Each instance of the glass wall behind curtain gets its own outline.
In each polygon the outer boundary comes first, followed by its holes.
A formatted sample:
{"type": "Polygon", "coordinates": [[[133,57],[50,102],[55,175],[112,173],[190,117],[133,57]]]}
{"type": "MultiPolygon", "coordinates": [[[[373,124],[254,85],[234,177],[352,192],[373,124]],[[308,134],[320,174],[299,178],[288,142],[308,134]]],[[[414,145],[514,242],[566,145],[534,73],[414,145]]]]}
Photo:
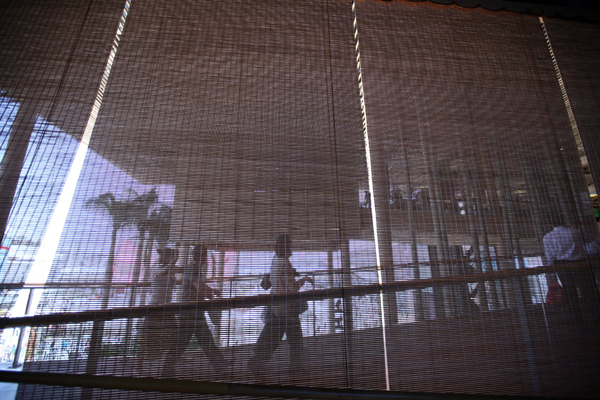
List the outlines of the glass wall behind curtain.
{"type": "Polygon", "coordinates": [[[412,390],[544,395],[549,396],[587,394],[595,378],[580,364],[591,361],[584,352],[599,353],[596,342],[591,348],[572,346],[574,337],[589,343],[597,324],[598,301],[588,254],[579,271],[565,273],[546,256],[543,237],[566,220],[593,247],[598,239],[576,146],[538,18],[516,14],[402,1],[382,2],[364,0],[356,6],[366,110],[374,171],[381,171],[374,203],[380,210],[380,249],[388,258],[383,264],[397,280],[399,276],[433,278],[431,286],[403,293],[413,299],[415,325],[394,325],[396,309],[390,309],[389,347],[391,388],[398,390],[412,390]],[[559,279],[567,292],[571,274],[578,274],[577,304],[562,309],[550,304],[559,279]],[[559,274],[533,273],[534,268],[550,264],[559,274]],[[522,277],[498,280],[493,277],[524,270],[522,277]],[[577,370],[577,380],[564,375],[565,364],[577,370]],[[403,243],[404,254],[397,254],[392,248],[403,243]]]}

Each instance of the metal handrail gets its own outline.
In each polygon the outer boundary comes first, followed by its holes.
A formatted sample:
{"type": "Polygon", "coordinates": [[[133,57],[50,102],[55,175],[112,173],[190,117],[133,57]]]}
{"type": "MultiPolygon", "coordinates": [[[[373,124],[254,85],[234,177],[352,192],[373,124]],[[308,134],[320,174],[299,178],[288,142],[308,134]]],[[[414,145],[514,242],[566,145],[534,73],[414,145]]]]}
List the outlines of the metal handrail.
{"type": "Polygon", "coordinates": [[[250,308],[269,305],[273,302],[283,302],[301,299],[318,300],[343,297],[344,295],[361,296],[372,294],[387,293],[441,286],[482,281],[488,281],[522,277],[573,269],[589,268],[589,262],[585,261],[568,264],[496,271],[414,280],[398,281],[381,285],[377,284],[311,290],[290,294],[283,294],[279,295],[265,294],[189,302],[172,303],[161,305],[116,308],[104,310],[90,310],[78,312],[57,313],[11,318],[0,318],[0,329],[28,326],[44,326],[56,324],[77,323],[98,320],[110,320],[126,318],[139,318],[158,313],[181,313],[186,311],[243,308],[250,308]]]}
{"type": "MultiPolygon", "coordinates": [[[[85,288],[100,288],[108,286],[114,288],[147,287],[151,287],[151,282],[140,282],[136,283],[126,282],[114,282],[110,283],[100,282],[72,281],[74,282],[57,282],[35,283],[27,284],[22,282],[16,283],[0,283],[0,290],[36,289],[85,288]]],[[[444,265],[454,265],[462,261],[473,262],[474,260],[466,260],[453,259],[449,260],[439,260],[435,261],[419,262],[418,266],[422,267],[444,265]]],[[[246,280],[259,279],[263,276],[259,273],[258,275],[226,276],[222,278],[223,282],[246,280]]],[[[481,257],[476,261],[488,262],[506,260],[511,260],[511,256],[495,256],[490,258],[481,257]]],[[[352,268],[352,272],[367,272],[376,270],[376,266],[366,266],[364,267],[352,268]]],[[[416,268],[417,263],[394,263],[393,268],[416,268]]],[[[324,270],[322,271],[302,271],[301,274],[329,275],[329,271],[324,270]]],[[[541,254],[526,254],[524,257],[540,257],[541,254]]],[[[339,268],[334,270],[335,275],[343,272],[339,268]]],[[[216,280],[211,278],[206,280],[209,283],[216,280]]]]}

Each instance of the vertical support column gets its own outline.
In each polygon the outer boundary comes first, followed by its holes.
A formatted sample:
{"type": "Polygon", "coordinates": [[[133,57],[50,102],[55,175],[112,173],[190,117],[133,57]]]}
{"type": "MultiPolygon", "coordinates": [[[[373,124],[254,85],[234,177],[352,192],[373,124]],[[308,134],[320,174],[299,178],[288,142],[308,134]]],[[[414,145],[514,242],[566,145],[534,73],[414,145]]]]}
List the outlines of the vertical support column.
{"type": "MultiPolygon", "coordinates": [[[[510,267],[517,268],[514,259],[516,255],[519,265],[525,269],[523,255],[518,234],[518,228],[511,196],[511,190],[502,155],[498,152],[496,157],[499,168],[498,175],[500,181],[499,185],[501,197],[502,213],[505,236],[507,242],[506,247],[509,251],[510,261],[510,267]]],[[[527,277],[517,278],[519,282],[519,292],[518,294],[525,304],[531,303],[531,299],[529,287],[527,281],[527,277]]]]}
{"type": "MultiPolygon", "coordinates": [[[[516,254],[517,258],[520,268],[525,268],[525,264],[524,257],[518,233],[518,227],[514,211],[512,209],[507,213],[508,217],[509,228],[511,232],[512,248],[516,254]]],[[[522,298],[525,304],[532,304],[531,291],[528,280],[527,276],[519,278],[520,285],[522,298]]]]}
{"type": "Polygon", "coordinates": [[[0,244],[3,240],[19,179],[24,162],[32,132],[37,118],[37,114],[34,109],[27,103],[22,103],[19,108],[11,129],[6,151],[2,160],[0,168],[0,244]]]}
{"type": "MultiPolygon", "coordinates": [[[[535,235],[539,246],[539,252],[542,257],[542,265],[548,265],[544,250],[543,239],[545,232],[541,222],[545,219],[538,200],[543,198],[537,184],[533,173],[530,167],[540,164],[535,164],[532,160],[528,163],[526,162],[522,164],[523,173],[525,178],[531,206],[530,209],[532,213],[532,217],[535,235]]],[[[556,280],[555,274],[549,273],[545,275],[548,284],[556,280]]],[[[545,310],[545,305],[543,301],[542,306],[545,310]]],[[[539,275],[538,277],[538,288],[539,286],[539,275]]]]}
{"type": "MultiPolygon", "coordinates": [[[[386,284],[395,283],[392,241],[392,230],[390,217],[389,196],[389,182],[388,177],[387,164],[384,159],[384,153],[382,147],[375,144],[373,139],[371,149],[371,160],[373,171],[373,186],[372,203],[375,207],[377,222],[377,235],[378,239],[381,268],[383,275],[383,280],[386,284]]],[[[389,324],[398,324],[398,319],[396,291],[385,293],[385,308],[389,324]]]]}
{"type": "Polygon", "coordinates": [[[351,291],[352,285],[351,268],[349,242],[347,232],[341,230],[340,235],[341,261],[343,296],[343,313],[344,319],[343,323],[344,331],[345,357],[347,365],[346,374],[347,372],[347,384],[352,388],[354,373],[354,366],[353,359],[354,355],[353,348],[353,318],[352,295],[351,291]]]}
{"type": "MultiPolygon", "coordinates": [[[[433,278],[442,277],[446,277],[450,275],[449,263],[451,258],[450,253],[450,249],[444,237],[444,230],[441,223],[441,218],[438,199],[440,199],[435,182],[435,167],[427,139],[421,134],[421,143],[427,178],[427,183],[429,187],[429,202],[431,209],[431,217],[433,221],[433,228],[437,244],[433,247],[437,249],[437,255],[432,258],[430,254],[431,268],[431,274],[433,278]]],[[[436,314],[437,318],[453,315],[456,308],[454,302],[453,287],[444,286],[441,287],[437,286],[432,290],[440,292],[438,295],[434,294],[436,301],[436,314]]]]}
{"type": "MultiPolygon", "coordinates": [[[[434,181],[432,165],[428,147],[425,142],[421,134],[421,141],[429,188],[429,198],[431,210],[431,214],[437,245],[433,247],[437,252],[433,258],[430,250],[430,258],[432,277],[445,277],[449,275],[448,264],[450,257],[448,250],[445,245],[443,235],[443,231],[440,223],[437,200],[437,194],[434,181]]],[[[451,287],[443,286],[444,287],[434,286],[434,295],[436,307],[436,317],[439,318],[451,315],[455,310],[451,287]]]]}
{"type": "MultiPolygon", "coordinates": [[[[495,222],[501,218],[501,203],[497,183],[495,178],[497,174],[493,166],[495,163],[493,153],[491,152],[485,155],[485,159],[489,161],[485,164],[486,170],[484,173],[486,177],[486,185],[489,190],[487,194],[489,197],[492,214],[495,218],[493,219],[494,223],[493,230],[495,236],[493,244],[488,243],[487,247],[486,258],[488,257],[490,270],[493,269],[493,261],[490,249],[492,245],[494,249],[494,255],[497,270],[502,269],[502,261],[499,256],[498,250],[502,242],[502,231],[498,228],[499,224],[495,222]]],[[[506,302],[505,292],[503,292],[503,285],[502,280],[495,280],[490,282],[490,287],[493,307],[499,308],[504,306],[506,302]]],[[[488,236],[484,236],[484,240],[489,239],[488,236]]],[[[493,143],[490,145],[493,147],[493,143]]]]}
{"type": "MultiPolygon", "coordinates": [[[[417,245],[416,230],[413,211],[413,206],[411,196],[412,192],[412,188],[410,172],[406,150],[404,143],[402,142],[401,147],[402,145],[404,160],[404,168],[407,184],[408,191],[407,198],[407,208],[409,227],[409,235],[411,239],[411,259],[414,266],[414,278],[416,281],[420,281],[420,272],[419,259],[417,245]]],[[[424,321],[425,319],[422,290],[418,287],[415,291],[415,321],[424,321]]]]}
{"type": "MultiPolygon", "coordinates": [[[[213,277],[217,282],[217,289],[219,293],[223,293],[223,277],[225,274],[225,250],[219,250],[219,256],[217,262],[216,268],[214,269],[215,273],[213,277]]],[[[209,315],[211,321],[215,327],[214,338],[218,346],[221,342],[221,319],[223,315],[223,311],[219,308],[220,309],[212,309],[209,315]]]]}
{"type": "MultiPolygon", "coordinates": [[[[433,286],[433,291],[435,311],[435,318],[442,318],[446,316],[446,305],[444,295],[445,287],[437,285],[433,286]]],[[[429,245],[428,248],[429,258],[430,262],[431,274],[433,278],[437,278],[442,277],[440,270],[440,263],[438,258],[439,250],[436,245],[429,245]]]]}
{"type": "MultiPolygon", "coordinates": [[[[528,289],[519,278],[513,278],[506,282],[506,286],[511,307],[515,308],[518,320],[522,338],[525,349],[532,387],[535,396],[541,396],[541,390],[537,367],[536,358],[531,335],[524,296],[524,292],[530,293],[528,289]]],[[[497,153],[496,155],[497,165],[499,165],[499,185],[501,197],[502,215],[504,230],[504,248],[507,254],[505,260],[508,264],[507,266],[512,269],[516,268],[514,257],[515,252],[513,248],[514,243],[518,242],[518,238],[513,237],[518,233],[514,228],[511,216],[514,212],[509,201],[510,199],[508,194],[509,188],[501,155],[497,153]]]]}
{"type": "MultiPolygon", "coordinates": [[[[483,255],[484,263],[480,263],[482,272],[488,272],[493,270],[492,265],[492,260],[488,232],[485,219],[481,188],[477,188],[474,193],[477,212],[477,222],[480,228],[481,238],[482,236],[484,254],[483,255]]],[[[495,281],[490,281],[489,284],[490,288],[491,308],[497,309],[499,307],[498,296],[496,288],[495,281]]],[[[481,308],[485,310],[490,309],[488,302],[486,288],[485,289],[486,281],[480,281],[477,286],[484,289],[484,292],[479,292],[481,303],[481,308]]]]}
{"type": "MultiPolygon", "coordinates": [[[[503,245],[501,248],[500,258],[502,259],[502,269],[516,269],[515,256],[515,252],[513,246],[514,242],[513,237],[512,224],[510,218],[510,214],[512,211],[509,197],[508,197],[505,179],[503,175],[504,171],[499,171],[499,187],[501,206],[501,212],[503,231],[503,245]]],[[[508,307],[514,307],[518,304],[516,296],[521,296],[522,292],[519,285],[519,293],[515,293],[513,286],[509,281],[503,281],[504,289],[506,291],[508,307]]]]}
{"type": "MultiPolygon", "coordinates": [[[[501,183],[501,179],[499,176],[496,184],[499,195],[500,218],[502,222],[502,230],[499,234],[501,238],[500,240],[501,244],[496,248],[498,267],[499,270],[511,269],[515,269],[514,260],[514,254],[512,248],[512,241],[510,235],[510,230],[507,224],[507,209],[508,205],[505,196],[501,183]]],[[[499,283],[504,301],[505,307],[513,307],[515,303],[509,283],[507,280],[500,280],[499,283]]]]}
{"type": "MultiPolygon", "coordinates": [[[[330,242],[327,252],[327,262],[328,276],[327,274],[328,282],[328,288],[334,288],[334,270],[333,253],[335,244],[330,242]]],[[[328,298],[328,330],[330,334],[335,333],[335,298],[328,298]]]]}
{"type": "MultiPolygon", "coordinates": [[[[475,191],[469,181],[469,177],[472,176],[469,168],[465,165],[463,180],[465,187],[464,191],[465,195],[464,199],[466,214],[472,237],[472,241],[473,255],[475,263],[475,272],[482,273],[483,271],[480,246],[478,225],[477,220],[482,211],[476,199],[475,191]]],[[[477,289],[480,301],[479,307],[483,310],[487,310],[487,294],[485,285],[485,281],[477,281],[477,289]]]]}
{"type": "MultiPolygon", "coordinates": [[[[11,368],[15,369],[22,365],[19,362],[20,356],[27,327],[20,327],[19,335],[17,345],[14,356],[13,362],[11,368]]],[[[34,288],[29,289],[29,294],[26,307],[25,315],[30,315],[31,304],[34,288]]],[[[34,349],[31,350],[34,351],[34,349]]]]}
{"type": "Polygon", "coordinates": [[[436,202],[435,200],[436,208],[436,214],[437,214],[440,226],[440,230],[444,252],[448,256],[447,262],[450,267],[447,268],[450,269],[452,265],[458,258],[452,259],[452,252],[450,249],[446,224],[445,213],[443,205],[443,197],[438,174],[438,167],[436,161],[435,149],[430,147],[429,156],[430,154],[430,165],[435,174],[433,181],[433,183],[435,190],[436,202]]]}
{"type": "MultiPolygon", "coordinates": [[[[224,282],[224,274],[225,260],[226,252],[223,250],[219,250],[219,259],[217,271],[217,290],[221,293],[223,292],[224,282]]],[[[211,312],[211,319],[214,315],[218,321],[211,320],[215,327],[215,342],[219,344],[221,337],[221,324],[222,310],[218,309],[211,312]]]]}

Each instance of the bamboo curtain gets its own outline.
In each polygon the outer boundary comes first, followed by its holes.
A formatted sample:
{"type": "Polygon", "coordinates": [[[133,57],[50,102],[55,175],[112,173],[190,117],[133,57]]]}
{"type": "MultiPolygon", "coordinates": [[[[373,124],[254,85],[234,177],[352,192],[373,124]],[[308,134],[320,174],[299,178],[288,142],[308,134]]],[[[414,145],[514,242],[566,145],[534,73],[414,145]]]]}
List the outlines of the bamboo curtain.
{"type": "MultiPolygon", "coordinates": [[[[33,1],[2,5],[0,61],[2,177],[4,209],[11,210],[2,244],[1,273],[4,343],[20,347],[24,371],[128,377],[417,392],[579,397],[596,394],[598,362],[597,228],[573,130],[539,18],[528,15],[404,1],[159,1],[50,3],[33,1]],[[292,357],[291,329],[258,374],[251,363],[259,337],[269,326],[269,307],[306,303],[299,317],[303,349],[301,361],[292,357]],[[277,296],[260,286],[265,273],[272,272],[277,238],[286,233],[292,241],[290,262],[300,277],[313,278],[299,292],[277,296]],[[563,220],[571,222],[590,248],[575,267],[549,262],[543,237],[563,220]],[[215,294],[190,300],[185,280],[194,270],[195,248],[200,245],[207,252],[198,273],[215,294]],[[569,268],[577,273],[576,304],[558,293],[569,268]],[[59,238],[55,254],[40,256],[51,236],[59,238]],[[166,248],[179,254],[173,265],[160,264],[166,248]],[[65,208],[64,226],[53,225],[60,208],[65,208]],[[75,187],[67,203],[63,196],[71,178],[75,187]],[[78,154],[83,154],[80,173],[73,174],[78,154]],[[27,318],[23,330],[14,319],[30,315],[40,319],[27,318]],[[98,115],[89,131],[93,106],[98,115]]],[[[584,62],[598,33],[596,25],[544,19],[571,100],[592,172],[596,177],[594,57],[584,62]]],[[[73,388],[27,384],[19,386],[17,398],[189,398],[184,394],[73,388]]],[[[2,361],[13,363],[14,351],[2,361]]]]}
{"type": "MultiPolygon", "coordinates": [[[[470,384],[449,378],[458,371],[473,378],[471,390],[479,391],[483,382],[505,393],[517,394],[516,385],[506,385],[507,377],[520,375],[531,394],[549,395],[558,389],[548,379],[565,361],[560,354],[578,364],[580,355],[564,355],[570,347],[554,338],[562,321],[554,313],[540,319],[536,312],[547,312],[547,287],[553,283],[553,274],[511,281],[481,280],[467,283],[458,277],[467,274],[527,267],[545,264],[543,238],[555,225],[556,213],[576,220],[584,233],[597,234],[575,141],[538,18],[509,13],[470,12],[460,8],[398,2],[357,1],[357,16],[369,133],[373,138],[372,155],[387,176],[381,185],[392,194],[392,201],[380,195],[381,218],[390,222],[380,233],[404,242],[406,259],[398,260],[393,248],[388,249],[397,276],[399,268],[414,276],[443,278],[453,284],[416,291],[414,319],[439,318],[437,325],[414,324],[418,339],[409,341],[412,352],[421,344],[419,356],[407,364],[405,353],[396,351],[398,344],[408,342],[402,329],[390,328],[390,360],[395,369],[393,386],[415,390],[458,392],[470,384]],[[502,309],[510,303],[515,313],[498,329],[495,321],[482,316],[464,325],[443,318],[462,314],[473,308],[473,299],[480,310],[502,309]],[[502,343],[520,343],[519,350],[496,354],[502,343]],[[537,355],[552,352],[556,358],[541,365],[537,355]],[[450,338],[460,338],[449,347],[442,344],[450,338]],[[423,369],[433,371],[423,380],[423,369]]],[[[597,313],[594,284],[585,289],[590,315],[597,313]]],[[[581,389],[561,381],[561,394],[573,393],[581,389]]],[[[594,282],[594,276],[587,265],[585,281],[594,282]]]]}

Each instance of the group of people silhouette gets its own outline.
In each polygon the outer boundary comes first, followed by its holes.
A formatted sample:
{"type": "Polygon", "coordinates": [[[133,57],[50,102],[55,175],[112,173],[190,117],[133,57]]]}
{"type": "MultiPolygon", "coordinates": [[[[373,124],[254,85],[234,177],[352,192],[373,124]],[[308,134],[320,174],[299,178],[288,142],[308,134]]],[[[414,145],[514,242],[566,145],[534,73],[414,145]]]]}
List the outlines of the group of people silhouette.
{"type": "MultiPolygon", "coordinates": [[[[166,349],[166,358],[160,374],[162,378],[173,378],[176,374],[177,363],[194,336],[216,372],[220,374],[226,374],[231,365],[217,345],[208,324],[204,309],[183,309],[177,317],[170,313],[154,313],[145,318],[139,330],[138,371],[144,371],[148,360],[160,359],[166,349]]],[[[191,264],[184,268],[175,266],[179,258],[179,250],[172,248],[159,249],[158,271],[152,279],[149,306],[165,305],[171,302],[176,285],[181,284],[181,302],[198,302],[222,296],[220,292],[206,284],[201,272],[207,269],[208,251],[206,245],[200,244],[193,247],[191,264]]],[[[263,374],[265,364],[271,357],[286,334],[290,349],[290,371],[295,371],[298,364],[302,363],[303,351],[302,331],[299,316],[304,311],[299,300],[276,302],[265,310],[264,317],[265,324],[257,341],[248,365],[249,372],[258,377],[263,374]]],[[[296,278],[298,274],[289,261],[292,254],[292,241],[288,234],[281,234],[275,242],[275,251],[270,270],[271,294],[297,293],[306,282],[315,283],[311,277],[296,278]]]]}

